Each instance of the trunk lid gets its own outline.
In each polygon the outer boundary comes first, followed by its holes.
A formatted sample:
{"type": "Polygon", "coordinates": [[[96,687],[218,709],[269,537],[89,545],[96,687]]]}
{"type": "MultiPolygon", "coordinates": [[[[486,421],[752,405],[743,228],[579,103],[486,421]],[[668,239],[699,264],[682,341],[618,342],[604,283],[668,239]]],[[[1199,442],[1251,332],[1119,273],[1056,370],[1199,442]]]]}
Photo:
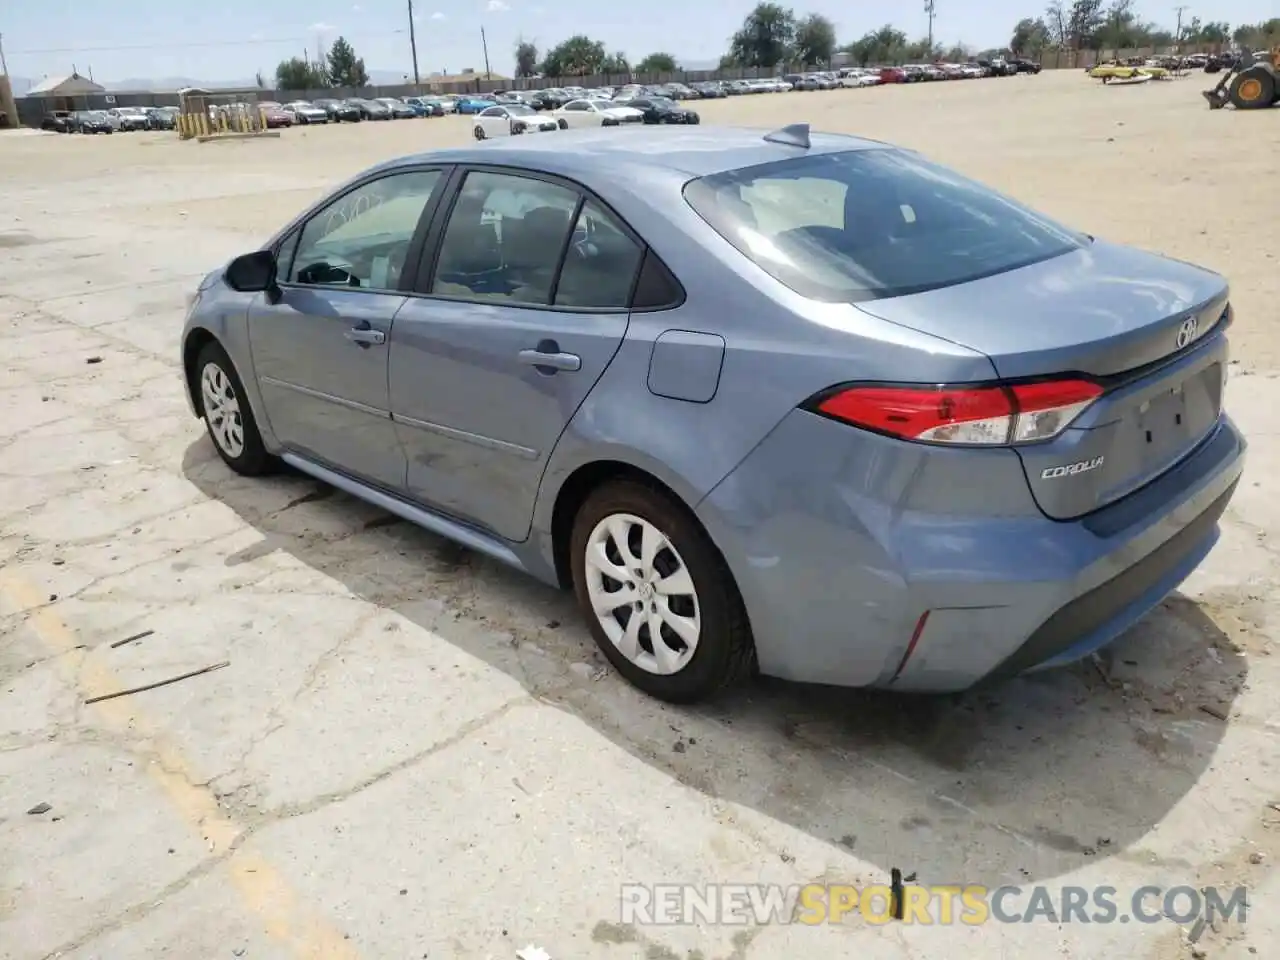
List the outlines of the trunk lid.
{"type": "Polygon", "coordinates": [[[1225,330],[1230,321],[1227,284],[1216,274],[1181,262],[1099,241],[1072,253],[1007,273],[920,294],[859,304],[860,309],[886,320],[936,336],[987,354],[1001,379],[1087,375],[1101,381],[1108,391],[1055,440],[1017,447],[1032,493],[1046,516],[1072,520],[1111,503],[1157,478],[1181,460],[1211,432],[1220,419],[1227,358],[1225,330]]]}

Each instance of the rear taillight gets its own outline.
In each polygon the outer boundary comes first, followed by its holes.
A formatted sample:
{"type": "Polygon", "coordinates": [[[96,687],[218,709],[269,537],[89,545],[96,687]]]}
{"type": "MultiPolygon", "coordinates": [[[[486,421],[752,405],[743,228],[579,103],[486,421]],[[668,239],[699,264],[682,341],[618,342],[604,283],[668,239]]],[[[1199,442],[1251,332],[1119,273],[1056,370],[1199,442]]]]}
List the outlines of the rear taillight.
{"type": "Polygon", "coordinates": [[[828,392],[810,407],[822,415],[873,431],[908,440],[940,444],[1003,445],[1042,441],[1058,435],[1104,391],[1098,384],[1082,380],[1061,380],[1013,384],[953,386],[910,386],[854,385],[828,392]]]}

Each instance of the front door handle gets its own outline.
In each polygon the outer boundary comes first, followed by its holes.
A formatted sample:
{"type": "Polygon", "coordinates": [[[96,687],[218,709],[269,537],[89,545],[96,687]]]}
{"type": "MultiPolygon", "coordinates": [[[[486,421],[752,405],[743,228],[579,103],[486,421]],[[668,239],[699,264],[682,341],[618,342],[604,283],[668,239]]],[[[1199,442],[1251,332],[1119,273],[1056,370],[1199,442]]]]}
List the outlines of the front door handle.
{"type": "Polygon", "coordinates": [[[373,329],[366,323],[348,330],[345,335],[347,339],[361,346],[366,348],[372,345],[381,345],[385,343],[387,337],[383,331],[373,329]]]}
{"type": "Polygon", "coordinates": [[[549,375],[559,371],[575,372],[581,369],[581,358],[577,355],[560,351],[558,344],[553,340],[543,340],[533,349],[521,350],[518,355],[520,362],[534,367],[541,373],[549,375]]]}

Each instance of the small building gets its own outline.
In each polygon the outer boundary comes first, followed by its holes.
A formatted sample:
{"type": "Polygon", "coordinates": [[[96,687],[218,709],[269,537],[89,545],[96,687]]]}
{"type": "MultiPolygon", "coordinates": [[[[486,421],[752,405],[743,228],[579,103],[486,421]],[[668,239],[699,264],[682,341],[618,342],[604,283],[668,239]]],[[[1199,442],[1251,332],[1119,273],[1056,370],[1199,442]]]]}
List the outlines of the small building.
{"type": "Polygon", "coordinates": [[[67,76],[47,77],[29,89],[23,99],[42,101],[42,113],[58,110],[75,110],[88,108],[88,97],[105,93],[105,87],[76,73],[67,76]]]}

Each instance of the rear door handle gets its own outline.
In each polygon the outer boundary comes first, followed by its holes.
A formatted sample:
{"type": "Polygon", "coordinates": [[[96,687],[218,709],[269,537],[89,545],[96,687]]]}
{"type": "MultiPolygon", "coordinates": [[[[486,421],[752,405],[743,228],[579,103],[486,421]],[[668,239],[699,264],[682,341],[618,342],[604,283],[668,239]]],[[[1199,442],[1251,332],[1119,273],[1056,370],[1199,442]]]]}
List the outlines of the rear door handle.
{"type": "Polygon", "coordinates": [[[347,339],[363,347],[385,344],[386,336],[383,331],[373,329],[366,325],[349,329],[345,335],[347,339]]]}
{"type": "Polygon", "coordinates": [[[518,355],[521,363],[533,366],[541,372],[549,374],[559,371],[575,372],[581,369],[581,358],[577,355],[558,351],[557,345],[553,341],[550,345],[544,342],[539,344],[538,348],[521,350],[518,355]]]}

